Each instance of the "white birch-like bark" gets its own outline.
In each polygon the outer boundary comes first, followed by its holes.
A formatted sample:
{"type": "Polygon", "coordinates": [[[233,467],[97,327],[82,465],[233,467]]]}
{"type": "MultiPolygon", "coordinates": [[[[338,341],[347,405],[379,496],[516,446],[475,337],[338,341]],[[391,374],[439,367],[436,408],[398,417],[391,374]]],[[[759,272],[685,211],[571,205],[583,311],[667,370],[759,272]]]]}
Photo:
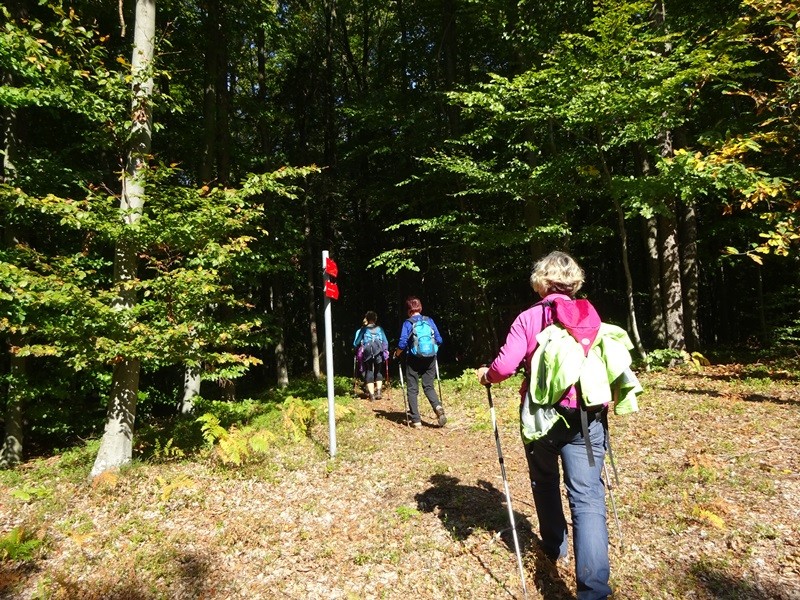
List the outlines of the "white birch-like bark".
{"type": "MultiPolygon", "coordinates": [[[[131,147],[122,181],[122,191],[120,203],[121,217],[126,225],[133,226],[140,218],[145,199],[144,193],[143,176],[150,155],[152,136],[152,120],[150,102],[153,90],[152,65],[155,48],[155,31],[156,11],[155,0],[136,0],[136,5],[131,73],[133,83],[131,147]]],[[[134,424],[139,383],[140,362],[137,358],[119,357],[114,369],[105,429],[90,478],[109,470],[116,469],[131,461],[134,424]]],[[[136,297],[128,284],[136,278],[138,262],[136,248],[124,238],[117,245],[115,252],[114,278],[119,291],[115,306],[118,311],[129,311],[136,301],[136,297]]]]}
{"type": "MultiPolygon", "coordinates": [[[[12,467],[22,462],[24,427],[23,419],[24,405],[23,398],[19,388],[19,382],[23,380],[26,374],[26,359],[17,355],[13,348],[22,345],[22,340],[20,336],[14,334],[9,341],[11,347],[10,352],[10,372],[11,378],[7,388],[4,437],[0,451],[0,468],[12,467]]],[[[0,175],[4,183],[9,183],[14,181],[16,174],[16,168],[14,164],[16,145],[15,129],[16,121],[16,110],[7,110],[3,121],[4,135],[4,142],[3,154],[0,158],[0,175]]],[[[16,245],[19,241],[12,228],[7,226],[4,232],[4,243],[9,247],[16,245]]],[[[11,83],[11,76],[6,75],[3,83],[11,83]]]]}
{"type": "Polygon", "coordinates": [[[184,371],[184,379],[183,394],[180,409],[180,413],[184,415],[193,414],[195,406],[195,398],[200,395],[201,379],[199,367],[194,367],[186,365],[184,371]]]}
{"type": "MultiPolygon", "coordinates": [[[[23,438],[24,434],[23,417],[24,404],[22,395],[19,389],[19,383],[25,376],[25,359],[15,354],[12,349],[10,361],[10,370],[11,378],[7,391],[7,398],[5,414],[5,427],[3,443],[0,449],[0,468],[6,468],[13,467],[22,462],[23,454],[23,438]]],[[[11,346],[17,345],[19,340],[11,339],[11,346]]]]}

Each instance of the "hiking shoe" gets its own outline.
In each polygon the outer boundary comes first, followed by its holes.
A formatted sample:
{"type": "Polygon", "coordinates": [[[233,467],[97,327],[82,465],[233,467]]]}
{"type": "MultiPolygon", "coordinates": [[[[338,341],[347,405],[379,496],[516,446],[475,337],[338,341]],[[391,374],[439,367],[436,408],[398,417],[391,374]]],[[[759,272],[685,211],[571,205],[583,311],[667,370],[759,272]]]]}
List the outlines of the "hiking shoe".
{"type": "Polygon", "coordinates": [[[436,414],[438,418],[438,422],[439,426],[444,426],[447,422],[447,418],[444,411],[443,407],[440,405],[434,409],[436,414]]]}
{"type": "Polygon", "coordinates": [[[375,395],[373,393],[369,393],[368,396],[370,401],[375,401],[375,395]]]}
{"type": "Polygon", "coordinates": [[[422,423],[420,422],[412,422],[411,426],[414,428],[422,428],[422,423]]]}
{"type": "Polygon", "coordinates": [[[377,390],[375,395],[375,399],[379,400],[382,399],[382,392],[381,390],[377,390]]]}

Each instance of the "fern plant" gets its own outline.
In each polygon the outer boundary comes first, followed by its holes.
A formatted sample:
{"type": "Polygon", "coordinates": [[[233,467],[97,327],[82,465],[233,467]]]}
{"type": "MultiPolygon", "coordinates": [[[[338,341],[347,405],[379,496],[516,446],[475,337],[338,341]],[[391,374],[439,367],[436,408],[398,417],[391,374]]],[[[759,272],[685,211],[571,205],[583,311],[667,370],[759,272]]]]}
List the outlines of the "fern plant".
{"type": "Polygon", "coordinates": [[[277,439],[276,435],[268,430],[250,426],[242,428],[232,426],[227,430],[221,426],[218,418],[212,414],[206,413],[196,420],[202,423],[203,436],[208,446],[215,449],[217,457],[225,464],[231,464],[239,466],[256,455],[266,454],[277,439]]]}
{"type": "Polygon", "coordinates": [[[0,537],[0,561],[27,561],[32,559],[35,551],[43,545],[43,541],[30,532],[22,526],[13,528],[8,534],[0,537]]]}

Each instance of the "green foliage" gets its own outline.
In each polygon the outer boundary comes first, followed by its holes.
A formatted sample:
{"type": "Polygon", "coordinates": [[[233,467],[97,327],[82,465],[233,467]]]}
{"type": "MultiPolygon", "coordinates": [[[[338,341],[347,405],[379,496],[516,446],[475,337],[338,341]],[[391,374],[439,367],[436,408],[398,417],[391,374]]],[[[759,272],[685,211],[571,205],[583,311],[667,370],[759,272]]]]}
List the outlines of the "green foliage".
{"type": "Polygon", "coordinates": [[[170,438],[166,443],[162,445],[159,439],[156,439],[152,455],[152,459],[156,461],[166,461],[180,459],[185,457],[185,452],[180,448],[174,445],[173,438],[170,438]]]}
{"type": "Polygon", "coordinates": [[[9,493],[12,497],[25,503],[31,502],[35,500],[39,500],[50,497],[52,494],[52,490],[46,487],[39,486],[37,487],[30,487],[25,486],[13,490],[9,493]]]}
{"type": "Polygon", "coordinates": [[[281,409],[283,416],[284,427],[295,441],[298,441],[306,436],[309,428],[315,417],[315,411],[313,403],[291,396],[284,401],[281,409]]]}
{"type": "Polygon", "coordinates": [[[24,527],[20,526],[14,528],[8,533],[0,537],[0,561],[28,561],[33,560],[37,551],[43,546],[44,542],[37,534],[24,527]]]}
{"type": "Polygon", "coordinates": [[[679,350],[666,348],[652,350],[647,354],[646,365],[649,370],[662,370],[673,366],[676,364],[683,362],[684,357],[682,352],[679,350]]]}
{"type": "Polygon", "coordinates": [[[785,348],[800,348],[800,318],[797,318],[782,326],[777,328],[775,338],[775,343],[778,347],[785,348]]]}
{"type": "Polygon", "coordinates": [[[420,511],[413,507],[403,505],[396,508],[395,511],[396,514],[402,522],[408,521],[420,515],[420,511]]]}
{"type": "Polygon", "coordinates": [[[197,419],[202,425],[203,436],[209,446],[215,446],[217,455],[224,464],[240,465],[255,455],[262,455],[266,453],[276,438],[273,433],[263,430],[255,430],[251,427],[240,428],[233,426],[227,429],[220,426],[218,418],[208,412],[197,419]]]}
{"type": "Polygon", "coordinates": [[[197,418],[197,422],[201,424],[201,430],[203,434],[203,438],[208,445],[212,445],[226,435],[227,433],[226,429],[220,425],[220,419],[211,413],[206,413],[197,418]]]}
{"type": "MultiPolygon", "coordinates": [[[[257,410],[239,411],[239,416],[247,415],[247,419],[236,420],[231,418],[233,413],[228,413],[228,420],[236,421],[225,426],[217,415],[210,412],[201,415],[195,421],[201,425],[202,434],[208,449],[212,448],[223,463],[239,465],[269,453],[278,444],[297,444],[309,436],[314,425],[325,422],[327,418],[327,398],[319,398],[308,400],[290,395],[279,404],[270,403],[266,404],[250,403],[257,410]]],[[[354,409],[343,399],[335,404],[335,417],[337,421],[349,419],[355,415],[354,409]]],[[[224,403],[217,403],[217,407],[224,403]]]]}
{"type": "Polygon", "coordinates": [[[699,371],[704,367],[710,365],[709,360],[701,353],[696,351],[691,353],[684,351],[668,348],[656,349],[648,353],[645,363],[647,369],[656,371],[670,368],[680,364],[688,365],[699,371]]]}

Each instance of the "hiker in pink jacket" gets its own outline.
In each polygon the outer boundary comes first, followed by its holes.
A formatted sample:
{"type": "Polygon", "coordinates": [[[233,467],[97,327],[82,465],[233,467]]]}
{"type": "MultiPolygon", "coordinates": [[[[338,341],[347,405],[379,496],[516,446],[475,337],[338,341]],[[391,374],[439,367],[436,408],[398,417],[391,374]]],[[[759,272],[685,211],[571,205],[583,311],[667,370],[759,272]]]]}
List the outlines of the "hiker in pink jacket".
{"type": "MultiPolygon", "coordinates": [[[[560,458],[573,523],[573,543],[578,600],[605,600],[611,593],[609,583],[608,533],[606,519],[605,488],[601,477],[606,448],[604,421],[605,408],[588,413],[587,444],[581,423],[578,395],[574,387],[554,407],[561,417],[540,439],[524,444],[539,525],[541,550],[554,562],[568,557],[568,529],[561,502],[559,462],[560,458]],[[591,461],[587,450],[594,456],[591,461]]],[[[530,278],[531,285],[543,300],[520,314],[512,324],[504,345],[490,367],[479,368],[477,374],[481,385],[498,383],[514,374],[518,366],[524,362],[526,378],[519,392],[524,401],[531,375],[531,360],[537,346],[536,336],[553,321],[553,305],[566,308],[565,313],[570,314],[570,302],[583,284],[585,274],[573,258],[562,252],[553,252],[536,262],[530,278]]],[[[591,319],[590,329],[594,327],[595,319],[591,319]]]]}

